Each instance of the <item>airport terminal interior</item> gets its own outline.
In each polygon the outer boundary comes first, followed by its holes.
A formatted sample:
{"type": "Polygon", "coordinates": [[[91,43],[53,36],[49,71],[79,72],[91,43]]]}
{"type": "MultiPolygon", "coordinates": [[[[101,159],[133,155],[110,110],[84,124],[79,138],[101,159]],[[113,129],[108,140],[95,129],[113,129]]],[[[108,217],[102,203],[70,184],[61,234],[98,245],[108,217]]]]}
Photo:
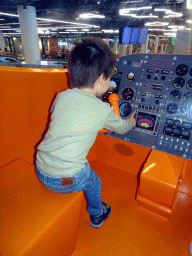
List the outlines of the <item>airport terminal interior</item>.
{"type": "Polygon", "coordinates": [[[13,0],[3,0],[0,4],[0,147],[0,255],[5,256],[166,256],[192,256],[192,39],[192,0],[129,0],[125,1],[109,0],[13,0]],[[44,137],[50,121],[52,104],[58,92],[72,89],[67,68],[68,56],[75,43],[87,37],[101,38],[119,58],[111,78],[109,90],[98,98],[112,106],[116,114],[126,121],[135,110],[136,126],[125,134],[118,134],[105,129],[99,130],[96,139],[87,156],[91,168],[99,175],[102,185],[102,199],[111,205],[111,214],[98,229],[90,225],[90,216],[87,210],[87,202],[83,191],[66,194],[55,193],[41,184],[35,170],[37,147],[44,137]]]}

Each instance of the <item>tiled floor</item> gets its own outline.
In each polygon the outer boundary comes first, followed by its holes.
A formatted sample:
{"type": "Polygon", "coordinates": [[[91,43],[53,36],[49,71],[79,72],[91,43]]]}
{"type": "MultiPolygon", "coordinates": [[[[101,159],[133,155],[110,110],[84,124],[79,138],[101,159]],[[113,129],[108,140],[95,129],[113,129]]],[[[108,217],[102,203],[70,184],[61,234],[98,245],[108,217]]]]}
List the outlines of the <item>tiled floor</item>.
{"type": "Polygon", "coordinates": [[[186,193],[183,187],[178,191],[176,203],[171,217],[167,220],[140,207],[135,199],[137,187],[137,179],[136,175],[124,172],[118,169],[114,169],[98,162],[89,163],[100,176],[102,183],[102,199],[108,201],[112,208],[112,212],[110,216],[100,228],[93,228],[90,224],[90,218],[86,209],[86,205],[85,201],[79,230],[76,250],[73,256],[129,256],[190,256],[189,247],[192,238],[192,194],[186,193]]]}

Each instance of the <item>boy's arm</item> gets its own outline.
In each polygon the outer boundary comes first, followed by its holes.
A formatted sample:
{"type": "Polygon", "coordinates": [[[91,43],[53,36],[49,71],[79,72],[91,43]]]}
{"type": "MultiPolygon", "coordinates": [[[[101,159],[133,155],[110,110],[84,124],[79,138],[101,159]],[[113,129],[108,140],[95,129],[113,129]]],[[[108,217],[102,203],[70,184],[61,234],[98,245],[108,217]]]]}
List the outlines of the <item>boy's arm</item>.
{"type": "Polygon", "coordinates": [[[136,112],[135,110],[131,115],[130,118],[125,120],[120,117],[114,113],[113,109],[111,107],[111,110],[109,114],[106,119],[106,121],[104,125],[104,128],[112,132],[114,132],[118,134],[124,134],[126,133],[134,127],[135,127],[136,123],[134,116],[136,112]]]}

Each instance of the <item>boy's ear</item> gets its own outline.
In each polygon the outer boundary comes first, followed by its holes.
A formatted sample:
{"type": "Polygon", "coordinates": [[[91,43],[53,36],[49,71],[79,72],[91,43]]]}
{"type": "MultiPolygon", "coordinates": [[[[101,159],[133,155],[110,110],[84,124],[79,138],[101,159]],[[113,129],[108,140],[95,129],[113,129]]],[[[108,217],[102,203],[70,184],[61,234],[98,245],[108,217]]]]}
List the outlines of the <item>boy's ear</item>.
{"type": "Polygon", "coordinates": [[[104,75],[103,73],[102,73],[99,78],[99,81],[100,85],[103,85],[104,75]]]}

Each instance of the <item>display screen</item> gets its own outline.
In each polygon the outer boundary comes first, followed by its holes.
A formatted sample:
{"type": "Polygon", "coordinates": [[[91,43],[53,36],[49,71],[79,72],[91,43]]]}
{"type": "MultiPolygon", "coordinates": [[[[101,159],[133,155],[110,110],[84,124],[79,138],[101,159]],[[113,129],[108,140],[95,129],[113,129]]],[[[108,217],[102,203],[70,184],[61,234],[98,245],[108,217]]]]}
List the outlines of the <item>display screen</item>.
{"type": "Polygon", "coordinates": [[[122,40],[122,44],[129,44],[130,42],[130,40],[132,28],[124,28],[123,33],[122,40]]]}
{"type": "Polygon", "coordinates": [[[136,124],[136,127],[152,131],[154,130],[156,119],[156,115],[146,113],[142,112],[138,112],[136,124]]]}
{"type": "Polygon", "coordinates": [[[140,31],[139,37],[138,40],[138,44],[145,44],[146,38],[148,33],[148,29],[146,28],[142,28],[140,31]]]}
{"type": "Polygon", "coordinates": [[[128,43],[133,44],[137,44],[138,42],[139,35],[140,31],[140,28],[132,28],[131,37],[130,38],[130,42],[128,43]]]}

